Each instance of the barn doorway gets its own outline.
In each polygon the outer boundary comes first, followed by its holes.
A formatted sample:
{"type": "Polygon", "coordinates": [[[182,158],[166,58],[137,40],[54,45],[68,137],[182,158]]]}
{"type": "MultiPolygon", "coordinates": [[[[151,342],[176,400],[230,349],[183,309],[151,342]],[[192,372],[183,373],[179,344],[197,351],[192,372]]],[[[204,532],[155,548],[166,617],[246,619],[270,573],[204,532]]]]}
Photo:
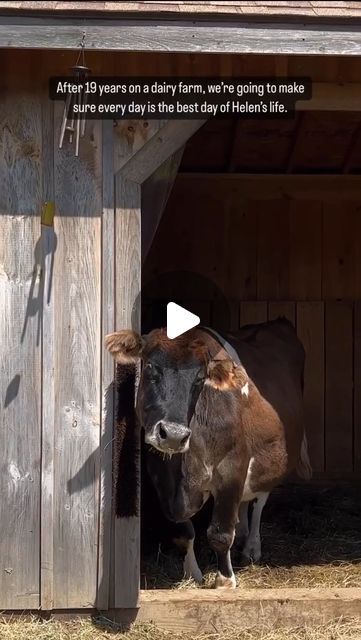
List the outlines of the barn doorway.
{"type": "MultiPolygon", "coordinates": [[[[143,261],[142,278],[143,302],[143,331],[164,324],[164,306],[170,291],[169,281],[177,273],[181,282],[172,289],[179,292],[178,301],[201,317],[201,322],[218,330],[231,329],[284,316],[294,324],[306,350],[305,395],[305,421],[313,472],[313,483],[302,486],[294,479],[273,494],[265,511],[262,531],[264,555],[259,567],[238,567],[237,583],[244,587],[271,586],[361,586],[358,534],[360,522],[361,433],[360,428],[361,372],[361,190],[358,177],[361,170],[360,114],[356,111],[336,111],[310,110],[296,113],[293,118],[285,120],[209,120],[186,144],[176,179],[152,243],[143,261]],[[222,296],[227,308],[227,322],[219,311],[222,296]]],[[[160,543],[154,530],[154,548],[149,537],[143,551],[141,588],[168,588],[177,584],[183,586],[181,560],[166,542],[160,543]]],[[[196,547],[202,569],[206,571],[206,587],[213,584],[215,565],[204,534],[209,515],[206,508],[195,521],[200,535],[196,547]]],[[[145,513],[143,527],[148,527],[145,513]]]]}

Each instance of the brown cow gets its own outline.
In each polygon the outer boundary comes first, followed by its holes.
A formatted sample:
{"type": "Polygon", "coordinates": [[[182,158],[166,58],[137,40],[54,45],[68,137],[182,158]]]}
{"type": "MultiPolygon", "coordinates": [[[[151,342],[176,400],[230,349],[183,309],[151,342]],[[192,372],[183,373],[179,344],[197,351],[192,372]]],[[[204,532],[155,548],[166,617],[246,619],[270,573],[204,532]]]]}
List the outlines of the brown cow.
{"type": "Polygon", "coordinates": [[[193,553],[194,530],[190,518],[199,511],[210,494],[214,499],[212,519],[207,532],[210,546],[216,552],[218,561],[216,587],[235,587],[235,579],[229,554],[234,540],[245,539],[243,555],[256,561],[262,556],[259,529],[262,510],[270,492],[290,472],[295,470],[304,478],[310,477],[310,470],[302,414],[304,350],[291,323],[282,318],[271,322],[247,326],[225,339],[210,329],[196,328],[173,340],[168,339],[164,329],[155,330],[143,337],[130,330],[116,332],[106,337],[106,347],[118,363],[127,363],[142,359],[142,369],[137,402],[137,413],[145,432],[145,441],[151,446],[147,458],[147,465],[166,517],[175,522],[183,523],[182,543],[186,548],[185,571],[200,581],[201,575],[193,553]],[[254,501],[250,530],[248,530],[248,503],[254,501]]]}

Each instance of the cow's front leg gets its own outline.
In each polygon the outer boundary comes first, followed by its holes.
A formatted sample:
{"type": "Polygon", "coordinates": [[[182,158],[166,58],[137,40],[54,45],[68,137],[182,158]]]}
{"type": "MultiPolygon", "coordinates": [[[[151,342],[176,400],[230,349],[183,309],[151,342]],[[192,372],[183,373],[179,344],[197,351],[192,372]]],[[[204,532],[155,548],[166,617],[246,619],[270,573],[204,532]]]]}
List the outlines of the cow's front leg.
{"type": "Polygon", "coordinates": [[[238,520],[238,512],[240,500],[240,495],[239,486],[235,485],[218,490],[214,497],[214,505],[211,523],[207,531],[208,540],[211,548],[216,552],[218,563],[218,570],[215,583],[216,588],[235,588],[236,582],[231,562],[230,550],[234,541],[235,533],[235,527],[238,520]]]}
{"type": "Polygon", "coordinates": [[[199,585],[202,581],[202,573],[197,562],[194,551],[194,546],[195,532],[191,520],[188,520],[183,523],[174,524],[175,529],[172,537],[173,541],[185,554],[183,561],[184,575],[185,578],[193,578],[199,585]]]}

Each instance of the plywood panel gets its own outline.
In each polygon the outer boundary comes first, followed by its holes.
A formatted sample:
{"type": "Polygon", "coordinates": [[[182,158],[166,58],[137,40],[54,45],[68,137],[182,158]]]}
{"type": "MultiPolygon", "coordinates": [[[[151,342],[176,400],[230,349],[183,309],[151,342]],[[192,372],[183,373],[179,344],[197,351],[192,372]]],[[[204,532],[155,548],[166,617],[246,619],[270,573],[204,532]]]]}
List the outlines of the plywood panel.
{"type": "Polygon", "coordinates": [[[62,150],[57,149],[61,109],[57,108],[55,124],[55,182],[57,246],[54,277],[55,313],[57,324],[55,347],[55,394],[54,564],[54,608],[92,607],[96,602],[99,487],[98,483],[99,461],[101,377],[100,372],[100,293],[101,235],[100,229],[102,205],[101,198],[101,125],[94,121],[87,123],[86,137],[81,140],[79,158],[74,158],[74,147],[66,144],[62,150]]]}
{"type": "Polygon", "coordinates": [[[325,373],[324,369],[325,355],[324,332],[324,302],[298,302],[297,307],[297,332],[306,352],[304,386],[304,421],[307,437],[312,468],[316,472],[324,472],[324,439],[325,435],[324,414],[324,400],[325,394],[324,379],[325,373]]]}
{"type": "Polygon", "coordinates": [[[291,200],[290,205],[290,288],[290,298],[297,300],[320,300],[322,288],[322,203],[318,201],[306,201],[291,200]]]}
{"type": "Polygon", "coordinates": [[[260,323],[267,321],[267,302],[257,302],[241,302],[240,307],[240,325],[241,327],[247,324],[260,323]]]}
{"type": "Polygon", "coordinates": [[[286,318],[295,325],[296,320],[295,313],[295,303],[291,301],[284,301],[286,302],[278,301],[274,302],[270,301],[268,307],[268,319],[271,320],[276,319],[279,317],[284,317],[286,318]]]}
{"type": "Polygon", "coordinates": [[[260,206],[258,214],[258,270],[257,274],[258,280],[257,286],[258,290],[257,298],[261,300],[285,300],[289,299],[289,209],[287,200],[274,200],[260,206]]]}
{"type": "Polygon", "coordinates": [[[1,524],[0,547],[0,609],[36,609],[39,605],[40,475],[41,412],[41,358],[42,283],[41,274],[42,253],[40,235],[41,181],[41,103],[38,97],[15,94],[7,98],[3,92],[0,105],[0,397],[1,401],[0,492],[0,520],[1,524]]]}
{"type": "Polygon", "coordinates": [[[330,302],[326,304],[325,333],[326,338],[325,397],[325,420],[326,426],[325,445],[326,471],[334,472],[338,471],[351,470],[353,465],[353,445],[352,420],[353,410],[352,406],[353,400],[353,342],[352,319],[353,312],[352,303],[342,302],[330,302]]]}

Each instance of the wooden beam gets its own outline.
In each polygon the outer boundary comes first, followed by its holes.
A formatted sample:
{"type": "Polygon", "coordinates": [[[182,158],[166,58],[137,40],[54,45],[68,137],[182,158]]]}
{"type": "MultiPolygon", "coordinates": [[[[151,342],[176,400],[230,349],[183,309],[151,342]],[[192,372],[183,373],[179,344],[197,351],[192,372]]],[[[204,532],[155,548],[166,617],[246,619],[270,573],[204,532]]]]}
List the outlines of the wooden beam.
{"type": "Polygon", "coordinates": [[[361,618],[361,588],[316,588],[240,589],[226,591],[209,589],[163,590],[150,590],[141,592],[141,604],[137,622],[153,623],[158,627],[169,631],[193,634],[204,633],[219,633],[233,626],[238,631],[249,628],[291,627],[319,625],[340,618],[361,618]]]}
{"type": "Polygon", "coordinates": [[[102,241],[102,315],[101,319],[102,389],[102,421],[100,439],[100,475],[99,498],[99,528],[97,592],[96,604],[99,610],[108,609],[110,602],[110,559],[111,537],[112,501],[112,445],[114,421],[114,362],[109,353],[103,348],[104,336],[115,330],[115,260],[114,249],[115,227],[114,173],[113,164],[113,123],[109,119],[102,122],[102,223],[101,227],[102,241]]]}
{"type": "MultiPolygon", "coordinates": [[[[115,283],[116,299],[116,307],[115,324],[117,328],[130,328],[140,331],[140,301],[139,297],[141,284],[141,188],[139,184],[125,180],[119,172],[115,182],[115,204],[116,208],[115,225],[115,243],[116,277],[115,283]]],[[[140,522],[138,514],[133,516],[116,518],[114,522],[114,575],[115,579],[114,592],[114,607],[119,608],[132,608],[138,606],[140,571],[140,522]]],[[[139,491],[139,485],[137,481],[131,490],[135,492],[139,491]]],[[[136,459],[138,480],[140,475],[139,459],[136,459]]]]}
{"type": "Polygon", "coordinates": [[[134,153],[121,169],[122,178],[136,183],[141,184],[155,172],[168,158],[182,147],[187,141],[207,120],[170,120],[156,132],[139,150],[134,153]]]}
{"type": "MultiPolygon", "coordinates": [[[[54,221],[49,218],[46,224],[41,224],[41,236],[44,259],[43,267],[44,273],[42,335],[42,449],[41,472],[41,519],[45,526],[41,527],[41,548],[40,605],[43,610],[49,610],[53,609],[54,555],[54,451],[55,443],[54,432],[55,418],[54,414],[55,396],[55,323],[54,284],[53,279],[55,254],[57,246],[57,240],[54,230],[54,221]]],[[[43,133],[42,137],[43,157],[42,172],[43,170],[42,188],[43,208],[54,212],[54,104],[50,102],[48,97],[45,93],[42,99],[42,115],[43,133]]]]}
{"type": "Polygon", "coordinates": [[[164,211],[176,177],[183,153],[184,146],[166,160],[144,183],[142,189],[142,264],[144,262],[152,243],[157,229],[164,211]]]}
{"type": "Polygon", "coordinates": [[[317,82],[312,85],[312,99],[306,100],[296,102],[296,110],[307,111],[360,111],[361,99],[361,83],[353,83],[317,82]]]}
{"type": "Polygon", "coordinates": [[[231,23],[226,19],[218,17],[201,20],[191,20],[187,17],[180,17],[176,20],[128,19],[116,19],[108,20],[98,17],[34,17],[2,14],[0,21],[0,48],[57,49],[77,49],[85,31],[87,49],[104,50],[218,53],[324,55],[360,55],[361,47],[361,32],[358,26],[350,21],[341,25],[320,22],[297,24],[290,21],[257,23],[234,19],[231,23]]]}
{"type": "Polygon", "coordinates": [[[227,190],[231,189],[238,190],[242,197],[248,200],[264,200],[288,198],[292,197],[302,200],[313,200],[317,199],[345,201],[347,200],[360,201],[361,197],[361,186],[360,175],[325,175],[261,174],[219,173],[179,173],[177,184],[184,185],[184,189],[194,181],[205,184],[207,180],[217,184],[217,188],[227,190]]]}

